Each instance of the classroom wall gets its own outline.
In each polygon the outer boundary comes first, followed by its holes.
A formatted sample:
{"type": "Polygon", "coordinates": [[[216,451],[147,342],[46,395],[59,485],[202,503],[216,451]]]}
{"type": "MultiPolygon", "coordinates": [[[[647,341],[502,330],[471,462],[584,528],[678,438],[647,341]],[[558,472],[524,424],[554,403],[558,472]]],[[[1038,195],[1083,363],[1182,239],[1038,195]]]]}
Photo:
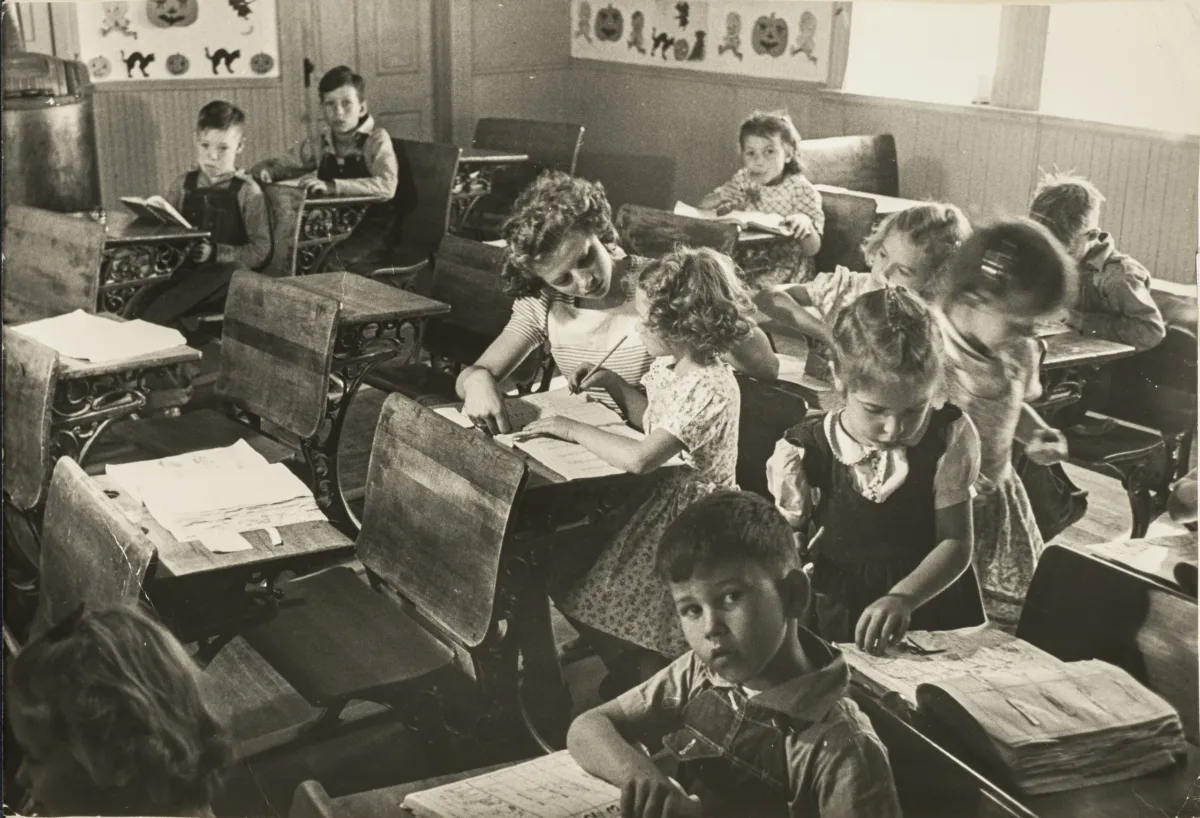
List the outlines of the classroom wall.
{"type": "Polygon", "coordinates": [[[1169,281],[1195,283],[1197,245],[1197,183],[1200,176],[1200,136],[1181,137],[1013,111],[907,102],[831,92],[794,83],[665,71],[586,60],[572,60],[567,115],[587,127],[580,172],[604,180],[615,206],[627,201],[668,208],[678,199],[693,201],[730,176],[738,166],[736,136],[739,120],[754,108],[788,108],[805,137],[891,132],[896,136],[901,194],[908,197],[946,199],[966,208],[973,218],[1024,211],[1041,168],[1070,170],[1090,176],[1109,198],[1101,223],[1117,237],[1120,248],[1140,259],[1155,275],[1169,281]]]}

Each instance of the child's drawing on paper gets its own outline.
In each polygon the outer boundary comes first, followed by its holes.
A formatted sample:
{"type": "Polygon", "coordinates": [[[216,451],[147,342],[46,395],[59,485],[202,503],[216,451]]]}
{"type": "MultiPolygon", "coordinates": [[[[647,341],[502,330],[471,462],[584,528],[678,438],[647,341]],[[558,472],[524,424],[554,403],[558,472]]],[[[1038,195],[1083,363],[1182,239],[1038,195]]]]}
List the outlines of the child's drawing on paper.
{"type": "Polygon", "coordinates": [[[578,6],[577,17],[577,23],[575,35],[576,38],[582,37],[590,44],[592,43],[591,30],[591,6],[589,0],[582,0],[578,6]]]}
{"type": "Polygon", "coordinates": [[[740,31],[742,26],[741,15],[737,12],[730,12],[726,18],[726,32],[722,44],[718,46],[718,56],[728,51],[735,55],[738,59],[742,60],[740,31]]]}
{"type": "Polygon", "coordinates": [[[817,63],[818,59],[814,52],[816,48],[816,36],[818,25],[817,17],[810,11],[805,11],[801,16],[799,24],[799,34],[796,45],[791,52],[793,56],[802,53],[813,63],[817,63]]]}
{"type": "Polygon", "coordinates": [[[644,27],[645,27],[645,16],[641,10],[633,12],[630,19],[631,25],[631,31],[630,36],[627,42],[627,48],[636,50],[641,54],[646,55],[644,27]]]}
{"type": "Polygon", "coordinates": [[[128,2],[105,2],[102,6],[104,17],[100,30],[101,35],[107,36],[111,31],[117,31],[125,36],[137,39],[138,35],[136,31],[130,31],[131,22],[128,16],[129,8],[128,2]]]}

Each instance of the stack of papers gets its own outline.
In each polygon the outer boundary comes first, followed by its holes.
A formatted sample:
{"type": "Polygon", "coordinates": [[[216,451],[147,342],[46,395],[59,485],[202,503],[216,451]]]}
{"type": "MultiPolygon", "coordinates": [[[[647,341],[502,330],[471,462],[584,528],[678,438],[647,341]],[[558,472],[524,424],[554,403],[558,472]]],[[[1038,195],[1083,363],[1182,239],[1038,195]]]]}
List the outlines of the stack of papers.
{"type": "Polygon", "coordinates": [[[107,466],[106,473],[134,499],[144,504],[151,516],[180,542],[199,540],[214,550],[224,551],[250,547],[248,543],[235,549],[239,533],[325,519],[309,488],[282,463],[270,464],[242,440],[233,446],[144,462],[107,466]]]}
{"type": "Polygon", "coordinates": [[[132,359],[186,345],[186,340],[180,331],[139,320],[125,321],[107,318],[77,310],[69,313],[16,326],[14,330],[53,349],[62,356],[99,363],[116,360],[132,359]]]}
{"type": "Polygon", "coordinates": [[[946,724],[964,743],[1005,771],[1021,792],[1034,794],[1066,790],[1137,777],[1172,764],[1175,756],[1187,752],[1180,717],[1170,705],[1119,668],[1100,661],[1064,662],[1006,633],[984,627],[945,632],[913,632],[886,656],[872,657],[849,645],[842,647],[857,682],[879,695],[892,691],[925,714],[946,724]]]}
{"type": "Polygon", "coordinates": [[[743,228],[759,230],[783,236],[791,235],[792,231],[783,226],[784,217],[778,214],[753,211],[734,210],[719,216],[714,210],[703,210],[687,204],[681,201],[676,201],[673,211],[676,215],[734,223],[743,228]]]}

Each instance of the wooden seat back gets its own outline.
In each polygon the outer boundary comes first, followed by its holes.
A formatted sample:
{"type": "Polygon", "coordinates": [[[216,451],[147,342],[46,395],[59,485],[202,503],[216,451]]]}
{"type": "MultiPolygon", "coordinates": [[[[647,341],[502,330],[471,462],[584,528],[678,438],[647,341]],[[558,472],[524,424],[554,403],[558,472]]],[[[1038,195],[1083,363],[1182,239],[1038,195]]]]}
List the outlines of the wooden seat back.
{"type": "Polygon", "coordinates": [[[808,179],[815,184],[825,184],[860,191],[890,196],[899,196],[897,155],[894,137],[890,134],[858,135],[802,140],[797,151],[797,156],[808,179]]]}
{"type": "Polygon", "coordinates": [[[1194,431],[1197,420],[1197,338],[1194,332],[1181,326],[1169,326],[1164,340],[1155,347],[1112,363],[1112,397],[1101,410],[1103,414],[1160,431],[1166,435],[1181,434],[1194,431]]]}
{"type": "Polygon", "coordinates": [[[46,504],[40,560],[40,595],[30,635],[35,637],[83,604],[91,609],[138,602],[155,554],[155,548],[139,526],[128,519],[73,459],[61,458],[54,467],[46,504]]]}
{"type": "Polygon", "coordinates": [[[1178,591],[1109,562],[1063,546],[1053,545],[1046,547],[1038,563],[1026,600],[1016,635],[1065,661],[1099,659],[1122,668],[1177,709],[1190,742],[1196,743],[1200,728],[1197,670],[1197,602],[1178,591]]]}
{"type": "Polygon", "coordinates": [[[534,175],[542,170],[553,169],[574,174],[579,152],[583,139],[584,127],[578,124],[506,118],[484,118],[477,121],[473,142],[475,148],[520,152],[529,155],[531,164],[535,169],[534,175]]]}
{"type": "Polygon", "coordinates": [[[766,462],[774,451],[776,444],[788,429],[804,420],[808,409],[808,402],[797,385],[784,381],[771,383],[755,379],[739,372],[734,372],[740,389],[741,402],[736,479],[740,488],[772,499],[767,489],[766,462]]]}
{"type": "Polygon", "coordinates": [[[300,783],[294,793],[292,802],[286,818],[334,818],[337,814],[332,801],[324,788],[318,781],[308,780],[300,783]]]}
{"type": "Polygon", "coordinates": [[[449,228],[451,197],[461,149],[451,144],[399,139],[392,139],[399,170],[399,182],[393,202],[396,212],[396,220],[394,246],[410,248],[427,257],[434,253],[449,228]]]}
{"type": "Polygon", "coordinates": [[[738,229],[735,224],[679,215],[671,212],[639,205],[625,204],[620,207],[615,220],[621,246],[630,254],[656,258],[662,257],[679,246],[695,248],[708,247],[731,257],[737,243],[738,229]]]}
{"type": "Polygon", "coordinates": [[[877,213],[877,202],[872,198],[830,191],[822,192],[822,205],[825,217],[824,231],[815,263],[819,272],[833,272],[839,264],[852,271],[863,272],[869,269],[862,247],[863,243],[873,230],[877,213]]]}
{"type": "Polygon", "coordinates": [[[272,252],[263,273],[273,277],[295,276],[296,272],[299,242],[307,193],[305,188],[295,185],[275,183],[262,185],[270,219],[272,238],[272,252]]]}
{"type": "Polygon", "coordinates": [[[71,312],[78,309],[94,314],[97,310],[101,266],[106,233],[105,225],[90,218],[79,217],[13,204],[5,209],[3,239],[4,254],[3,297],[3,323],[18,324],[71,312]]]}
{"type": "Polygon", "coordinates": [[[51,411],[57,379],[58,355],[54,350],[6,326],[3,331],[4,404],[3,409],[3,490],[13,504],[22,511],[29,511],[41,504],[50,475],[51,411]]]}
{"type": "Polygon", "coordinates": [[[339,309],[339,301],[260,274],[239,270],[231,280],[226,307],[216,391],[219,396],[252,413],[279,426],[302,439],[314,436],[324,419],[339,309]]]}
{"type": "Polygon", "coordinates": [[[521,456],[497,446],[474,430],[464,429],[400,394],[391,394],[385,402],[377,425],[368,471],[363,525],[358,541],[358,556],[366,568],[415,605],[420,614],[460,643],[473,648],[482,642],[492,623],[495,594],[499,580],[501,552],[509,533],[514,504],[526,480],[526,465],[521,456]]]}

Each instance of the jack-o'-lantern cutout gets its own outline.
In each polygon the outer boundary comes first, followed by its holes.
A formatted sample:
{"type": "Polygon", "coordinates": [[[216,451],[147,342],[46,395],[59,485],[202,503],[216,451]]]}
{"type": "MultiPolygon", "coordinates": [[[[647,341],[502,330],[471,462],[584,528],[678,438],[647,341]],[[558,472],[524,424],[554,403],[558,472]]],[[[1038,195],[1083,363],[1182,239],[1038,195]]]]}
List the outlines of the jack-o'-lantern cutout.
{"type": "Polygon", "coordinates": [[[788,25],[786,20],[775,15],[757,17],[751,36],[751,44],[753,49],[757,54],[775,57],[782,56],[785,52],[788,40],[788,25]]]}
{"type": "Polygon", "coordinates": [[[186,73],[190,67],[190,63],[187,57],[180,53],[174,53],[167,57],[165,61],[165,66],[169,74],[176,76],[180,76],[186,73]]]}
{"type": "Polygon", "coordinates": [[[199,0],[146,0],[147,15],[151,25],[161,28],[186,27],[191,25],[197,21],[199,0]]]}
{"type": "Polygon", "coordinates": [[[617,42],[623,34],[624,21],[621,11],[611,4],[596,13],[594,28],[597,39],[603,42],[617,42]]]}
{"type": "Polygon", "coordinates": [[[264,75],[270,72],[274,66],[275,61],[272,55],[264,52],[259,52],[251,57],[249,63],[251,69],[255,74],[264,75]]]}
{"type": "Polygon", "coordinates": [[[88,65],[91,76],[96,79],[104,79],[108,77],[113,69],[111,63],[106,57],[98,56],[89,60],[88,65]]]}

